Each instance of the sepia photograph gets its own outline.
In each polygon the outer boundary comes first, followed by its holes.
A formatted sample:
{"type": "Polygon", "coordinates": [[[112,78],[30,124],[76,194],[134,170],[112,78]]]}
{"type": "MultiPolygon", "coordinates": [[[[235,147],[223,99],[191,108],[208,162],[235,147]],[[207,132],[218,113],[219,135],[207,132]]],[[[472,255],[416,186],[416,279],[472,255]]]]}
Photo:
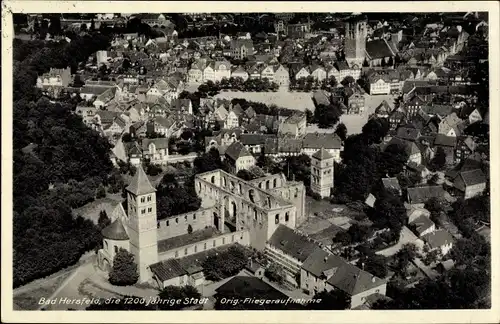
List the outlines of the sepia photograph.
{"type": "MultiPolygon", "coordinates": [[[[490,65],[493,55],[498,70],[498,52],[492,54],[492,19],[498,28],[498,2],[494,10],[448,10],[393,12],[389,3],[361,13],[364,3],[351,4],[351,10],[336,12],[334,3],[315,13],[314,6],[289,12],[284,3],[279,10],[237,12],[237,6],[221,5],[224,10],[192,12],[197,5],[183,6],[184,12],[165,7],[147,12],[147,5],[132,13],[112,4],[107,11],[86,2],[86,11],[65,10],[46,12],[41,1],[38,12],[10,10],[9,29],[11,65],[9,95],[9,115],[11,147],[2,162],[10,165],[11,205],[4,210],[12,242],[2,240],[12,259],[7,263],[2,255],[2,268],[9,270],[9,305],[13,314],[61,311],[144,311],[193,311],[202,322],[208,311],[287,311],[287,318],[318,311],[342,311],[349,316],[360,310],[492,310],[493,234],[491,192],[495,178],[489,164],[499,139],[490,137],[490,106],[498,105],[498,84],[491,90],[490,65]]],[[[413,319],[396,315],[395,321],[409,322],[413,319]]],[[[236,322],[242,315],[230,312],[236,322]]]]}

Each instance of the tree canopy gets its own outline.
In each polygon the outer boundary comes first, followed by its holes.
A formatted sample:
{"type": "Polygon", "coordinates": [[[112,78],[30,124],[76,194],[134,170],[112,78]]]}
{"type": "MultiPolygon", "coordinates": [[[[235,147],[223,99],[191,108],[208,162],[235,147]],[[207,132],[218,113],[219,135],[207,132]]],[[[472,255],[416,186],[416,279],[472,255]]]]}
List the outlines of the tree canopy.
{"type": "Polygon", "coordinates": [[[136,283],[139,277],[138,268],[136,263],[134,259],[134,255],[122,248],[120,248],[114,257],[113,261],[113,265],[111,270],[109,274],[109,280],[111,284],[121,286],[131,285],[136,283]]]}
{"type": "Polygon", "coordinates": [[[98,227],[91,221],[73,215],[71,208],[77,208],[95,199],[97,187],[106,180],[112,166],[109,156],[111,145],[95,131],[85,126],[80,117],[73,113],[76,107],[76,102],[63,102],[53,103],[42,97],[40,90],[35,87],[37,76],[46,73],[52,68],[63,68],[70,67],[74,74],[80,63],[98,50],[105,49],[110,45],[110,37],[102,34],[73,37],[70,43],[66,42],[22,41],[15,38],[13,49],[14,64],[13,69],[13,144],[14,152],[13,179],[14,215],[13,219],[14,233],[14,287],[50,274],[75,263],[85,251],[91,250],[102,241],[98,227]]]}

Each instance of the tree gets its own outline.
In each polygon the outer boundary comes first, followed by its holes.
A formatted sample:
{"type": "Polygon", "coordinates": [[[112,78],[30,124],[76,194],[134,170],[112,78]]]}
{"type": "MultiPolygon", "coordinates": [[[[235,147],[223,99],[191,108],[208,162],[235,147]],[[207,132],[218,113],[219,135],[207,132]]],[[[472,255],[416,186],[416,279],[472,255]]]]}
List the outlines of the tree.
{"type": "Polygon", "coordinates": [[[403,203],[400,198],[389,192],[383,191],[377,199],[374,206],[374,212],[372,217],[371,215],[371,220],[373,221],[375,226],[379,228],[390,228],[392,232],[398,236],[403,226],[407,223],[406,209],[403,203]]]}
{"type": "Polygon", "coordinates": [[[192,228],[191,224],[189,224],[187,230],[188,234],[191,234],[193,232],[193,228],[192,228]]]}
{"type": "Polygon", "coordinates": [[[106,227],[111,224],[111,221],[107,214],[105,210],[101,210],[99,214],[98,223],[98,225],[101,229],[106,227]]]}
{"type": "Polygon", "coordinates": [[[383,175],[395,176],[402,172],[404,167],[408,161],[409,155],[403,145],[395,144],[391,144],[387,146],[380,156],[379,173],[383,175]]]}
{"type": "Polygon", "coordinates": [[[377,277],[381,278],[385,278],[388,272],[387,267],[387,259],[382,255],[372,254],[361,258],[358,262],[358,267],[377,277]]]}
{"type": "Polygon", "coordinates": [[[347,232],[349,235],[351,239],[351,241],[355,243],[364,241],[366,239],[370,236],[371,232],[371,230],[369,226],[365,226],[357,224],[352,224],[349,228],[347,232]]]}
{"type": "Polygon", "coordinates": [[[388,133],[390,129],[389,121],[385,118],[373,118],[368,120],[368,122],[364,125],[362,129],[362,133],[368,144],[379,144],[382,140],[388,133]]]}
{"type": "Polygon", "coordinates": [[[194,135],[193,131],[192,131],[188,129],[184,131],[183,131],[180,137],[184,140],[187,141],[191,139],[194,135]]]}
{"type": "Polygon", "coordinates": [[[340,123],[339,125],[338,123],[336,130],[335,129],[335,134],[337,134],[342,141],[345,141],[347,137],[347,132],[348,132],[347,128],[344,123],[340,123]]]}
{"type": "Polygon", "coordinates": [[[441,255],[441,253],[439,249],[435,249],[433,250],[428,252],[422,260],[426,266],[429,266],[440,259],[441,255]]]}
{"type": "Polygon", "coordinates": [[[338,122],[342,112],[338,104],[334,104],[328,105],[319,104],[316,108],[314,112],[314,117],[317,122],[320,128],[330,128],[334,126],[338,122]]]}
{"type": "Polygon", "coordinates": [[[113,260],[113,266],[109,274],[109,279],[110,283],[114,285],[121,286],[131,285],[136,283],[139,277],[137,266],[134,260],[134,256],[126,250],[121,247],[116,254],[113,260]]]}
{"type": "Polygon", "coordinates": [[[434,156],[434,157],[431,162],[431,166],[436,170],[442,170],[446,164],[446,153],[442,147],[438,147],[434,156]]]}
{"type": "Polygon", "coordinates": [[[192,298],[196,299],[200,299],[201,295],[198,290],[194,287],[190,285],[182,286],[176,286],[170,285],[163,288],[158,295],[158,296],[162,302],[157,303],[160,310],[177,310],[190,306],[185,303],[186,300],[190,300],[192,298]],[[175,302],[168,302],[173,301],[175,302]]]}
{"type": "Polygon", "coordinates": [[[345,87],[349,87],[355,83],[355,79],[352,76],[348,75],[350,76],[346,76],[341,82],[341,84],[345,87]]]}
{"type": "Polygon", "coordinates": [[[238,273],[244,268],[247,263],[248,259],[251,255],[245,248],[238,246],[232,246],[227,250],[217,254],[208,257],[202,264],[204,274],[208,280],[218,281],[225,278],[236,275],[238,273]]]}
{"type": "Polygon", "coordinates": [[[305,114],[306,112],[306,122],[309,124],[311,124],[315,122],[314,116],[313,112],[309,109],[306,109],[305,114]]]}
{"type": "Polygon", "coordinates": [[[255,176],[249,171],[245,169],[241,169],[243,170],[238,171],[237,176],[238,177],[244,180],[249,181],[255,179],[255,176]]]}
{"type": "Polygon", "coordinates": [[[324,290],[314,295],[313,299],[322,301],[318,303],[312,303],[308,304],[310,309],[319,310],[342,310],[349,309],[351,305],[351,297],[346,293],[342,290],[338,289],[333,290],[329,291],[324,290]]]}
{"type": "Polygon", "coordinates": [[[218,149],[212,148],[209,152],[199,155],[194,161],[194,165],[196,174],[210,171],[222,168],[222,163],[218,149]]]}
{"type": "Polygon", "coordinates": [[[265,276],[270,280],[276,282],[280,284],[284,283],[285,279],[285,273],[283,268],[279,265],[275,263],[271,263],[269,267],[265,270],[265,276]]]}
{"type": "Polygon", "coordinates": [[[395,258],[395,270],[400,273],[405,273],[407,268],[412,261],[416,258],[418,254],[417,251],[417,246],[412,243],[407,243],[403,245],[403,247],[396,253],[395,258]]]}
{"type": "Polygon", "coordinates": [[[100,184],[96,191],[96,198],[98,199],[106,197],[106,191],[103,185],[101,184],[100,184]]]}

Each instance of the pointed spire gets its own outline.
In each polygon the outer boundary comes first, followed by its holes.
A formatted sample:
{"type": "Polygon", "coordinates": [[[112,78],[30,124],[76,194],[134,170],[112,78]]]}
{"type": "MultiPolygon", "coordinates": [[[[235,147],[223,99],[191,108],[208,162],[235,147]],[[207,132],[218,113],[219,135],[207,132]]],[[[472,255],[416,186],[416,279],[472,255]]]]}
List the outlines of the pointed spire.
{"type": "Polygon", "coordinates": [[[137,196],[150,193],[154,193],[156,191],[155,189],[150,182],[141,164],[139,166],[135,175],[130,184],[126,189],[129,192],[137,196]]]}

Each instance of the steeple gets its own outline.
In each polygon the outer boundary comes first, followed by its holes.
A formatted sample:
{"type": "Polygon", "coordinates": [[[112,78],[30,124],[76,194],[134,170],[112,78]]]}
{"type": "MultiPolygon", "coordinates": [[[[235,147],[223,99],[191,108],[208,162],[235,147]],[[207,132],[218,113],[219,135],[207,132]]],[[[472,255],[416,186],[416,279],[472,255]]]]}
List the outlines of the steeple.
{"type": "Polygon", "coordinates": [[[129,192],[136,196],[152,193],[156,192],[156,190],[152,185],[149,180],[141,164],[139,166],[136,173],[133,178],[130,184],[126,189],[129,192]]]}

